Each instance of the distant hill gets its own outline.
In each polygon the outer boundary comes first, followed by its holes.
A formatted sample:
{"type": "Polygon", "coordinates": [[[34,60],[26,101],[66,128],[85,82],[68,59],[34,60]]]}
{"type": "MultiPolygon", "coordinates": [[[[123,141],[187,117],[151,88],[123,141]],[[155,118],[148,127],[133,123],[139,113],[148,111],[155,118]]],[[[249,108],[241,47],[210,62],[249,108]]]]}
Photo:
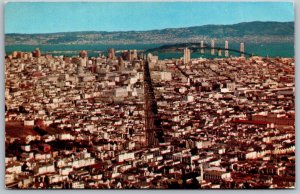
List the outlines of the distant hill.
{"type": "Polygon", "coordinates": [[[247,22],[230,25],[209,25],[181,28],[169,28],[160,30],[138,31],[118,31],[114,32],[96,31],[72,32],[51,33],[45,34],[6,34],[5,39],[6,45],[28,45],[51,44],[137,44],[141,43],[145,44],[152,43],[162,44],[169,43],[200,42],[200,40],[208,40],[214,37],[218,41],[222,41],[226,39],[232,42],[251,42],[255,43],[290,42],[294,42],[294,22],[263,22],[255,21],[253,22],[247,22]]]}

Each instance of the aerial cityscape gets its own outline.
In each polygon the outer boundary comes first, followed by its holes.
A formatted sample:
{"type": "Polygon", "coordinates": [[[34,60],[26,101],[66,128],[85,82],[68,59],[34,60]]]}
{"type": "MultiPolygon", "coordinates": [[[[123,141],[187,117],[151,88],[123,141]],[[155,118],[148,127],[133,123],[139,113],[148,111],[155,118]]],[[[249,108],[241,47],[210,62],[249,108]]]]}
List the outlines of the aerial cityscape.
{"type": "Polygon", "coordinates": [[[5,184],[7,189],[291,189],[295,188],[295,70],[294,47],[294,12],[292,3],[177,2],[125,3],[53,3],[13,2],[5,6],[5,159],[5,184]],[[217,3],[221,9],[219,16],[210,15],[217,3]],[[206,10],[198,16],[192,14],[200,8],[206,10]],[[146,16],[141,20],[132,16],[142,13],[146,16]],[[43,18],[49,9],[54,17],[43,18]],[[101,10],[101,13],[90,15],[93,10],[101,10]],[[21,15],[13,11],[23,9],[21,15]],[[34,22],[30,21],[33,16],[38,18],[34,22]],[[277,14],[278,10],[282,10],[282,15],[277,14]],[[80,23],[70,23],[71,19],[80,23]],[[62,12],[65,17],[60,19],[62,12]],[[161,22],[155,22],[160,17],[161,22]],[[137,12],[130,12],[131,8],[137,12]],[[120,10],[127,9],[127,13],[120,10]]]}

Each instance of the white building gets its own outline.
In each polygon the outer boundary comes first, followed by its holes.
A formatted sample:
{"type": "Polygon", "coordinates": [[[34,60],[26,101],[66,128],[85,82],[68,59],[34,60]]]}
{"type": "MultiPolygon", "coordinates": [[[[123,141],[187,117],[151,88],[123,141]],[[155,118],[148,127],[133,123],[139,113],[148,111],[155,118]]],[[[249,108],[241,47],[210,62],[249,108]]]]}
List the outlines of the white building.
{"type": "Polygon", "coordinates": [[[191,52],[190,54],[190,49],[186,48],[184,50],[184,57],[183,55],[184,64],[186,64],[190,62],[190,58],[191,52]]]}

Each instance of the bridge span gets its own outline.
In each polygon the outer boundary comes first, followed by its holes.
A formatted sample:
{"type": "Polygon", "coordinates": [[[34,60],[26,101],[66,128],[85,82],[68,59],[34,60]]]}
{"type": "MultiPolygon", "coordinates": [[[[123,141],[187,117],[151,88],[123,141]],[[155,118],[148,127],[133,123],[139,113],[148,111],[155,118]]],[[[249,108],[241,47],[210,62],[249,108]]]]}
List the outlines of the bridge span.
{"type": "Polygon", "coordinates": [[[212,46],[206,43],[203,43],[203,45],[199,43],[190,42],[188,43],[184,43],[170,44],[164,45],[159,47],[146,50],[146,53],[153,52],[157,52],[161,51],[162,52],[182,51],[186,48],[187,48],[194,52],[198,52],[201,53],[201,50],[214,50],[219,51],[219,50],[223,51],[227,51],[237,53],[241,55],[244,55],[250,57],[254,55],[244,51],[243,51],[232,48],[227,48],[216,46],[212,46]]]}

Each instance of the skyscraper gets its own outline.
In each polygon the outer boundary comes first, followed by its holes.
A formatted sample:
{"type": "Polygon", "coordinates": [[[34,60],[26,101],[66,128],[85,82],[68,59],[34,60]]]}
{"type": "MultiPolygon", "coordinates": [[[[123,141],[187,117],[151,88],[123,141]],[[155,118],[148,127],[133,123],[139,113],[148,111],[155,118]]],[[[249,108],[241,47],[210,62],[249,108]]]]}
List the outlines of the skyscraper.
{"type": "Polygon", "coordinates": [[[112,48],[111,47],[108,51],[108,58],[113,60],[114,58],[115,60],[115,50],[112,48]]]}
{"type": "Polygon", "coordinates": [[[82,67],[86,67],[88,63],[88,56],[87,51],[83,50],[82,49],[79,53],[80,59],[79,58],[80,62],[80,66],[82,67]]]}
{"type": "Polygon", "coordinates": [[[153,56],[151,53],[148,53],[147,57],[148,61],[151,61],[153,56]]]}
{"type": "Polygon", "coordinates": [[[183,58],[184,60],[184,64],[186,64],[190,62],[190,49],[186,48],[184,50],[184,54],[183,58]]]}
{"type": "Polygon", "coordinates": [[[118,70],[122,72],[122,70],[123,72],[125,68],[123,59],[120,55],[118,58],[118,70]]]}
{"type": "Polygon", "coordinates": [[[137,50],[135,48],[132,52],[132,58],[133,60],[138,58],[137,54],[137,50]]]}

